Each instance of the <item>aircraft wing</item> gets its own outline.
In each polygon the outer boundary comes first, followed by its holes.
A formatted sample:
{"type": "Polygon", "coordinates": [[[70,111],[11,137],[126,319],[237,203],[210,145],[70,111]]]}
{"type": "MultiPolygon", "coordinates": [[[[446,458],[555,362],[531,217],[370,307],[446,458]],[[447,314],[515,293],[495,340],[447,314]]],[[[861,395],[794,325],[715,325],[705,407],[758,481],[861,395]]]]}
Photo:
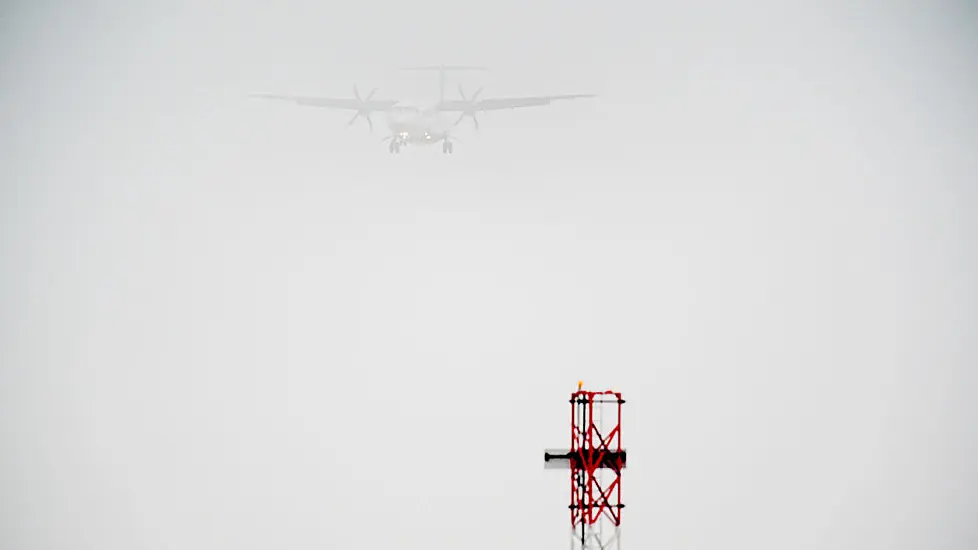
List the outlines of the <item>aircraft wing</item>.
{"type": "MultiPolygon", "coordinates": [[[[552,101],[596,97],[596,94],[564,94],[560,95],[503,98],[492,98],[476,101],[474,107],[476,111],[490,111],[549,105],[552,101]]],[[[445,100],[439,104],[439,111],[467,111],[473,106],[470,102],[462,100],[445,100]]]]}
{"type": "Polygon", "coordinates": [[[398,102],[394,100],[366,100],[362,101],[354,98],[329,98],[305,96],[280,95],[270,94],[251,94],[252,97],[289,101],[300,105],[359,111],[385,111],[389,110],[398,102]]]}

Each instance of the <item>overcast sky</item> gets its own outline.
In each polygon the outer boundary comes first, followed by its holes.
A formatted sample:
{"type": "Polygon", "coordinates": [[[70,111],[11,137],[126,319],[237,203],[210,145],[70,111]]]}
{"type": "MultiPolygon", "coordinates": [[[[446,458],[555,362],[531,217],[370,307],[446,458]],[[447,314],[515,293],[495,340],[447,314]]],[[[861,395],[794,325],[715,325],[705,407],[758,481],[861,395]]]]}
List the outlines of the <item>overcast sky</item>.
{"type": "Polygon", "coordinates": [[[0,3],[0,546],[13,550],[418,549],[564,549],[568,546],[567,479],[542,465],[542,450],[568,444],[568,396],[580,378],[592,389],[620,389],[626,396],[623,549],[964,549],[978,547],[978,406],[978,222],[978,11],[962,2],[918,2],[919,8],[836,2],[402,2],[49,1],[0,3]],[[449,98],[459,82],[484,97],[596,92],[597,98],[481,115],[479,133],[465,120],[453,156],[433,146],[388,154],[382,116],[345,127],[351,114],[255,100],[253,92],[351,97],[353,84],[384,99],[436,99],[437,76],[398,72],[402,66],[444,63],[485,64],[489,72],[451,77],[449,98]]]}

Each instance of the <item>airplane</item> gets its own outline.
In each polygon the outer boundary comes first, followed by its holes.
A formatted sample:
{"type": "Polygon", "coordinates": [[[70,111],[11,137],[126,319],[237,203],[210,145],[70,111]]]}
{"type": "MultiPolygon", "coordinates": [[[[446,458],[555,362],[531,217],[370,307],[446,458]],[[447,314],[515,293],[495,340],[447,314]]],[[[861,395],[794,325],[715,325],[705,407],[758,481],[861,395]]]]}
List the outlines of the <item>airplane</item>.
{"type": "Polygon", "coordinates": [[[452,100],[444,98],[445,75],[448,71],[469,70],[483,70],[479,67],[441,65],[433,67],[413,67],[406,70],[439,70],[441,88],[438,103],[422,104],[397,100],[373,99],[377,89],[373,89],[365,98],[360,95],[358,87],[353,85],[354,98],[337,98],[268,94],[250,94],[255,97],[290,101],[300,105],[355,111],[347,126],[364,117],[373,133],[373,123],[369,115],[375,112],[385,113],[387,126],[390,134],[381,140],[388,143],[389,153],[398,154],[402,148],[412,145],[431,145],[442,143],[442,153],[451,154],[458,139],[453,134],[454,129],[467,117],[472,118],[475,129],[480,129],[476,113],[482,112],[549,105],[552,101],[594,97],[596,94],[570,94],[478,99],[482,89],[477,90],[471,97],[467,97],[461,84],[458,89],[461,100],[452,100]],[[455,121],[448,113],[460,113],[455,121]]]}

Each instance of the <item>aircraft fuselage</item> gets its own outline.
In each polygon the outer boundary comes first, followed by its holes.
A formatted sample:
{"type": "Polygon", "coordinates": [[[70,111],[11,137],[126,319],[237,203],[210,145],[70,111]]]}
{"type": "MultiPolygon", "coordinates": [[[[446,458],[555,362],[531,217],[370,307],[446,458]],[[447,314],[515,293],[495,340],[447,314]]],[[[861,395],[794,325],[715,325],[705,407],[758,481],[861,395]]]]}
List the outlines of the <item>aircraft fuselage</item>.
{"type": "Polygon", "coordinates": [[[443,143],[443,152],[452,153],[452,144],[450,132],[453,126],[452,121],[442,113],[433,108],[425,108],[407,105],[399,105],[392,108],[387,114],[387,124],[391,134],[390,139],[390,149],[391,153],[397,153],[401,147],[409,145],[432,145],[438,143],[443,143]]]}

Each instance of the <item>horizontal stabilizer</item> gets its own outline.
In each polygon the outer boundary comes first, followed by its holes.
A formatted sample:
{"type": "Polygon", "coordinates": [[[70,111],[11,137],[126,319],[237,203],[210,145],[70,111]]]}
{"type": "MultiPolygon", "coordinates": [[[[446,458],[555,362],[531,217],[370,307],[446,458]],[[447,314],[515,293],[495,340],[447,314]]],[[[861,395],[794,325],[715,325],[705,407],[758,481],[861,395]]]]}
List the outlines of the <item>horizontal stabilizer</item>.
{"type": "Polygon", "coordinates": [[[461,65],[437,65],[435,66],[424,66],[406,67],[401,70],[416,71],[464,71],[468,70],[479,71],[487,71],[488,67],[461,65]]]}

